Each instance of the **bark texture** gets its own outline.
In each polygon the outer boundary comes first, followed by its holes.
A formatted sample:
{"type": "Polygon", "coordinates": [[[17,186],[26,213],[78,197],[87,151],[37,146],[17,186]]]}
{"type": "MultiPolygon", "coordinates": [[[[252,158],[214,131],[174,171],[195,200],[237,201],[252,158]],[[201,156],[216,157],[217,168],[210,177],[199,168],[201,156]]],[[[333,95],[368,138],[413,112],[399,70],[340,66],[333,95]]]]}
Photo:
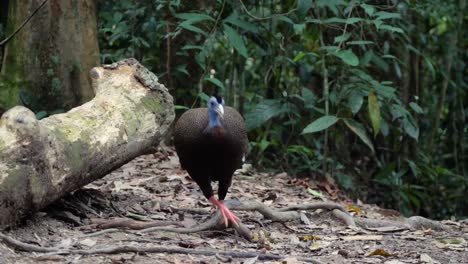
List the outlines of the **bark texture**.
{"type": "Polygon", "coordinates": [[[0,120],[0,228],[13,225],[31,213],[44,207],[69,192],[77,189],[103,176],[137,156],[147,152],[161,141],[174,119],[173,100],[165,87],[157,81],[157,77],[132,58],[108,66],[93,68],[90,73],[96,97],[92,100],[63,114],[54,115],[39,121],[29,109],[21,106],[16,106],[5,113],[0,120]]]}
{"type": "MultiPolygon", "coordinates": [[[[88,73],[91,68],[99,65],[99,51],[97,37],[97,0],[50,0],[32,19],[7,45],[5,49],[3,65],[0,75],[0,107],[7,109],[19,103],[26,105],[36,112],[44,110],[69,109],[92,99],[94,95],[88,73]]],[[[16,0],[9,1],[7,27],[7,35],[11,34],[44,0],[16,0]]]]}

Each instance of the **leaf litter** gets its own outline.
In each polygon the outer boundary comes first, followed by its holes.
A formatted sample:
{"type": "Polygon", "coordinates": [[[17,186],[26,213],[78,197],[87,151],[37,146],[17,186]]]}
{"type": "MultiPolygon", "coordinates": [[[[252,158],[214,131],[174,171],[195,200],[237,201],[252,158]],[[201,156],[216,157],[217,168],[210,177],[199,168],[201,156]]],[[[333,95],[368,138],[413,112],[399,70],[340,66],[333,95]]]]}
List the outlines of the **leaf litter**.
{"type": "MultiPolygon", "coordinates": [[[[357,227],[348,227],[336,220],[330,212],[324,209],[300,211],[300,220],[286,223],[276,223],[253,211],[239,211],[237,214],[254,235],[253,242],[248,242],[237,235],[232,229],[203,231],[189,234],[158,232],[141,235],[118,230],[89,237],[94,232],[100,232],[96,227],[96,219],[105,222],[116,218],[131,219],[142,222],[161,221],[172,221],[186,227],[203,223],[215,211],[203,196],[198,187],[180,167],[174,149],[165,147],[153,154],[141,156],[102,178],[64,197],[44,210],[33,215],[23,225],[3,233],[23,242],[46,247],[85,249],[119,245],[148,246],[171,246],[203,250],[208,249],[276,254],[286,257],[280,261],[264,261],[257,257],[239,258],[218,255],[212,256],[154,253],[137,254],[131,253],[84,255],[55,255],[15,251],[0,242],[0,263],[82,263],[86,264],[103,263],[298,263],[305,257],[323,263],[468,263],[468,221],[444,221],[452,228],[448,231],[422,230],[405,231],[400,227],[371,227],[364,229],[357,227]],[[191,210],[180,211],[173,208],[183,208],[191,210]]],[[[255,171],[250,164],[236,172],[227,199],[257,200],[272,208],[278,208],[320,201],[335,201],[347,208],[350,213],[365,217],[397,221],[401,216],[395,211],[351,200],[341,192],[332,179],[321,182],[292,178],[285,173],[271,174],[255,171]]]]}

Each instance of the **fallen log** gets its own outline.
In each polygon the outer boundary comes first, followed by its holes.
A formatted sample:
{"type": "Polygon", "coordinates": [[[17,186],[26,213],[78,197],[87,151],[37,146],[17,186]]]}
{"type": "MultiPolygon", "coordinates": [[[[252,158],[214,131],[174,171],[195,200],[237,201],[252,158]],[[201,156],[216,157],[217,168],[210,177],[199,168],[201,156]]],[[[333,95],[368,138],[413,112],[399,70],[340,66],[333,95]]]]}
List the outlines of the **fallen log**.
{"type": "Polygon", "coordinates": [[[105,175],[136,157],[149,151],[162,140],[174,119],[173,100],[164,85],[158,83],[157,77],[132,58],[106,66],[93,68],[90,72],[96,97],[91,101],[62,114],[57,114],[38,121],[33,112],[24,107],[17,106],[4,113],[0,121],[0,229],[14,225],[35,211],[39,210],[67,193],[75,190],[105,175]]]}

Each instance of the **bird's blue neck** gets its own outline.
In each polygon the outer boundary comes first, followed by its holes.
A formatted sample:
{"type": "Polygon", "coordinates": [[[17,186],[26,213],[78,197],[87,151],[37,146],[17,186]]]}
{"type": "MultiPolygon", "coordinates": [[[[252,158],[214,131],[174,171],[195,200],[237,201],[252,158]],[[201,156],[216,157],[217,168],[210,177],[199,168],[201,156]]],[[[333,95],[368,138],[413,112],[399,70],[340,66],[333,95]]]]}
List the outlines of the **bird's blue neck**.
{"type": "Polygon", "coordinates": [[[208,112],[209,118],[209,122],[208,126],[209,128],[218,127],[222,126],[220,120],[219,116],[216,112],[209,110],[208,112]]]}

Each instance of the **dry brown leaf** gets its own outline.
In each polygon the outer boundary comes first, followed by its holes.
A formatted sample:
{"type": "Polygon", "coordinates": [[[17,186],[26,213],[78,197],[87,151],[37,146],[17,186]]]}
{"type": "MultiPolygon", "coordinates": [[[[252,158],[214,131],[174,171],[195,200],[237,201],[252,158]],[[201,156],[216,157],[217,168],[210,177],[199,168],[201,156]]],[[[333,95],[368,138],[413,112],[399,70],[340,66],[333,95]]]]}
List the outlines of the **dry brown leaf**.
{"type": "Polygon", "coordinates": [[[395,254],[392,254],[385,250],[381,249],[376,249],[373,251],[366,255],[369,257],[370,256],[382,256],[386,257],[395,256],[395,254]]]}
{"type": "Polygon", "coordinates": [[[349,212],[353,212],[359,215],[363,214],[363,211],[359,208],[357,206],[351,205],[347,205],[349,206],[346,206],[347,211],[349,212]]]}
{"type": "Polygon", "coordinates": [[[322,239],[318,236],[310,235],[302,235],[304,236],[299,236],[299,239],[305,241],[310,241],[318,240],[322,239]]]}

